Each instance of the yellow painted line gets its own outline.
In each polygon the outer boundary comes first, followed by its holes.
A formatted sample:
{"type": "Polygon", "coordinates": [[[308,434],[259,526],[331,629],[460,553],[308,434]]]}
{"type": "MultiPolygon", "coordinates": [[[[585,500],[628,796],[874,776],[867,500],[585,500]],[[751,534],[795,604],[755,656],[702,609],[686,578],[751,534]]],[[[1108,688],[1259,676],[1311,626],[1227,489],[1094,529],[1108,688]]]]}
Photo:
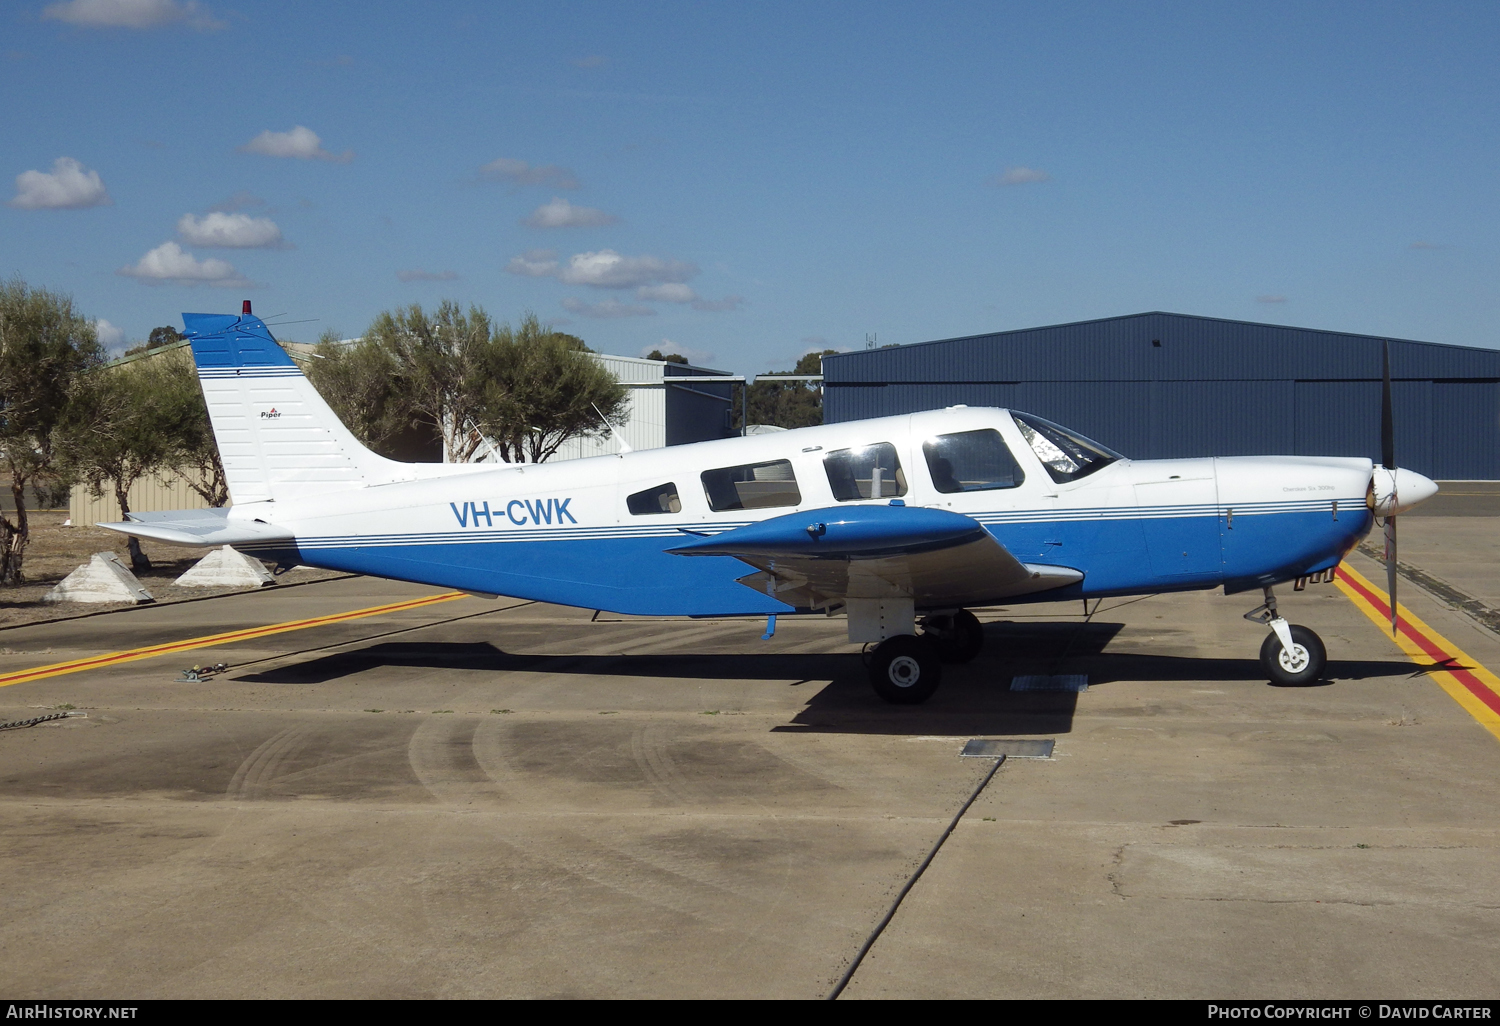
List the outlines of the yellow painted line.
{"type": "MultiPolygon", "coordinates": [[[[1420,666],[1434,665],[1427,672],[1452,698],[1493,735],[1500,739],[1500,678],[1398,603],[1398,629],[1395,641],[1420,666]]],[[[1383,631],[1389,628],[1390,610],[1388,595],[1346,564],[1340,564],[1335,580],[1336,586],[1383,631]]]]}
{"type": "Polygon", "coordinates": [[[452,592],[400,602],[335,614],[200,637],[42,666],[7,674],[0,674],[0,687],[170,654],[258,638],[266,636],[417,608],[467,597],[464,592],[452,592]]]}

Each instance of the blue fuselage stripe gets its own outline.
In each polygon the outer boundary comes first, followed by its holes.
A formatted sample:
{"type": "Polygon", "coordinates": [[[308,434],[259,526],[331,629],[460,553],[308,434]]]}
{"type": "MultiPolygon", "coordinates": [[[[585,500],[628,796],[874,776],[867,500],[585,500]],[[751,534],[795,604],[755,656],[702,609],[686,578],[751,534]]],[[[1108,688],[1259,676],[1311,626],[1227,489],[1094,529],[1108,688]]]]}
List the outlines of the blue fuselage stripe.
{"type": "MultiPolygon", "coordinates": [[[[732,557],[685,557],[665,552],[689,537],[681,532],[624,528],[557,532],[543,539],[504,531],[478,538],[454,533],[298,539],[295,560],[314,566],[567,605],[641,615],[757,615],[788,611],[791,607],[736,583],[754,568],[732,557]]],[[[1018,561],[1084,569],[1085,580],[1066,589],[1004,600],[1006,604],[1083,597],[1208,589],[1223,584],[1230,590],[1283,581],[1331,567],[1369,531],[1374,519],[1363,506],[1333,516],[1326,504],[1283,512],[1237,507],[1231,520],[1227,509],[1202,508],[1174,515],[1117,517],[1057,518],[1041,521],[982,514],[974,515],[1018,561]]]]}

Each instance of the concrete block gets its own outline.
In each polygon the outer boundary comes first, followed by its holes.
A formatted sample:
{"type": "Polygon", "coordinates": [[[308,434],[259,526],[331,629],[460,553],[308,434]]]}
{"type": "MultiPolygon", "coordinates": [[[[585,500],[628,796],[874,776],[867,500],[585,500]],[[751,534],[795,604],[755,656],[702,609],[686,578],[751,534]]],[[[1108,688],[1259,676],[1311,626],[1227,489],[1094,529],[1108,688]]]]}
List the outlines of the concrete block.
{"type": "Polygon", "coordinates": [[[235,587],[254,588],[275,584],[274,579],[261,562],[238,552],[227,544],[221,548],[212,551],[175,581],[178,586],[193,587],[235,587]]]}
{"type": "Polygon", "coordinates": [[[93,555],[89,562],[79,567],[43,596],[43,601],[48,603],[77,602],[110,603],[127,602],[138,604],[149,603],[155,601],[129,569],[113,552],[100,552],[93,555]]]}

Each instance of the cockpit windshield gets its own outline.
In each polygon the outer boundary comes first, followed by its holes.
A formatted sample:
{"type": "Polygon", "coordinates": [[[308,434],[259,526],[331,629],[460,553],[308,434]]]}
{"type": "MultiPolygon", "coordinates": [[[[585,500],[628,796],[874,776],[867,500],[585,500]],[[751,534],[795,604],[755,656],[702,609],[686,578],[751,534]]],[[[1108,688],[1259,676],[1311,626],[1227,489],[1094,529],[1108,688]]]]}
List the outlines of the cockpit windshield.
{"type": "Polygon", "coordinates": [[[1064,483],[1081,479],[1124,457],[1098,442],[1035,415],[1011,411],[1012,416],[1025,439],[1055,482],[1064,483]]]}

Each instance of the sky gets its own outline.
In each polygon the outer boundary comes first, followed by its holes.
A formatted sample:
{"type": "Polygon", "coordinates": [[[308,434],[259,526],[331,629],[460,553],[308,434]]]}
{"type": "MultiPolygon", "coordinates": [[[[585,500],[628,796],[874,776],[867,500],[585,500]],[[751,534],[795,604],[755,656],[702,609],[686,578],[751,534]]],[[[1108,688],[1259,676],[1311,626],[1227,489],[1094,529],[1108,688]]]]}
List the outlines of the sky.
{"type": "Polygon", "coordinates": [[[247,297],[285,340],[358,336],[379,311],[452,299],[513,323],[530,312],[605,352],[636,357],[658,348],[736,374],[788,369],[804,351],[905,343],[1158,310],[1485,347],[1500,347],[1500,6],[1492,3],[815,3],[287,3],[234,0],[4,0],[0,15],[0,275],[69,294],[116,350],[191,311],[236,312],[247,297]]]}

